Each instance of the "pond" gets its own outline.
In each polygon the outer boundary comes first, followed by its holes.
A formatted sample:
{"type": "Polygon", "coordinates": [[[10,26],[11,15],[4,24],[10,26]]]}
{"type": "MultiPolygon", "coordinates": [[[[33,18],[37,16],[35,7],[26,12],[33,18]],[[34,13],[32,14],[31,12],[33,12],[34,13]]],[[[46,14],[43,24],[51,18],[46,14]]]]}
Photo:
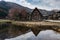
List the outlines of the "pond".
{"type": "Polygon", "coordinates": [[[37,35],[39,36],[35,36],[32,31],[28,33],[24,34],[14,38],[6,39],[4,40],[60,40],[60,34],[55,32],[51,30],[44,30],[46,31],[42,31],[37,35]]]}

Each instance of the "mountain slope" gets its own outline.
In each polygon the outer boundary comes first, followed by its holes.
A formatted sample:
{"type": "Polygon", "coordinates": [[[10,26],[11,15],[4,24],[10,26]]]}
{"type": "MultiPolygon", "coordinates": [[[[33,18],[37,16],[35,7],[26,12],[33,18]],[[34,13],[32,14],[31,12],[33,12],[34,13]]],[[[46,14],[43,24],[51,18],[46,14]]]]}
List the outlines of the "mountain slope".
{"type": "MultiPolygon", "coordinates": [[[[21,9],[25,9],[28,13],[30,13],[35,9],[29,9],[31,8],[24,7],[15,3],[11,2],[0,1],[0,8],[1,8],[7,11],[8,12],[9,10],[9,9],[17,7],[17,8],[21,9]]],[[[53,11],[49,11],[40,9],[38,10],[45,16],[47,16],[53,14],[53,11]]],[[[20,11],[21,11],[22,10],[20,10],[20,11]]],[[[7,13],[7,14],[8,14],[8,13],[7,13]]]]}

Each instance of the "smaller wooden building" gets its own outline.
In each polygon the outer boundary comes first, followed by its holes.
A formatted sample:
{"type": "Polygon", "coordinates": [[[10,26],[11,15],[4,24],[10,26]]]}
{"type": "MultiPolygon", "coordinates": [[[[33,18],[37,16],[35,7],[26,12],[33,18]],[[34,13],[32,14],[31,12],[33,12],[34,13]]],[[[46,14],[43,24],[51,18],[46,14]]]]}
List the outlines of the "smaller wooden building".
{"type": "Polygon", "coordinates": [[[52,15],[48,16],[48,19],[55,20],[60,20],[60,12],[58,11],[59,12],[54,12],[52,15]]]}

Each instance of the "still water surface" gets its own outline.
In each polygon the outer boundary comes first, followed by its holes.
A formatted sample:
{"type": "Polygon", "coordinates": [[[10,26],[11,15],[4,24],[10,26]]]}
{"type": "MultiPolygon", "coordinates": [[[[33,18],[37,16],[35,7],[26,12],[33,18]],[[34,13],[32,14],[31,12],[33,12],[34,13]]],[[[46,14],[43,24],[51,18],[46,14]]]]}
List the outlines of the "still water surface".
{"type": "Polygon", "coordinates": [[[47,30],[45,31],[41,31],[38,35],[37,37],[34,35],[32,31],[28,33],[24,34],[14,38],[6,39],[4,40],[60,40],[60,34],[59,33],[55,33],[55,32],[51,30],[47,30]]]}

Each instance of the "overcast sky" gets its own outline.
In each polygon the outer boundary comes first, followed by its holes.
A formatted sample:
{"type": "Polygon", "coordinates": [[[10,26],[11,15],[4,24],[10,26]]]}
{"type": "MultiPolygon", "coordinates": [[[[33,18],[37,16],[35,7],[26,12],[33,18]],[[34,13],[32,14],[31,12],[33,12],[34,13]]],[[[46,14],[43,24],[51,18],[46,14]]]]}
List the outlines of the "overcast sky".
{"type": "Polygon", "coordinates": [[[49,10],[54,9],[60,9],[60,0],[4,0],[7,1],[14,2],[21,5],[26,7],[33,8],[37,7],[37,8],[49,10]]]}

